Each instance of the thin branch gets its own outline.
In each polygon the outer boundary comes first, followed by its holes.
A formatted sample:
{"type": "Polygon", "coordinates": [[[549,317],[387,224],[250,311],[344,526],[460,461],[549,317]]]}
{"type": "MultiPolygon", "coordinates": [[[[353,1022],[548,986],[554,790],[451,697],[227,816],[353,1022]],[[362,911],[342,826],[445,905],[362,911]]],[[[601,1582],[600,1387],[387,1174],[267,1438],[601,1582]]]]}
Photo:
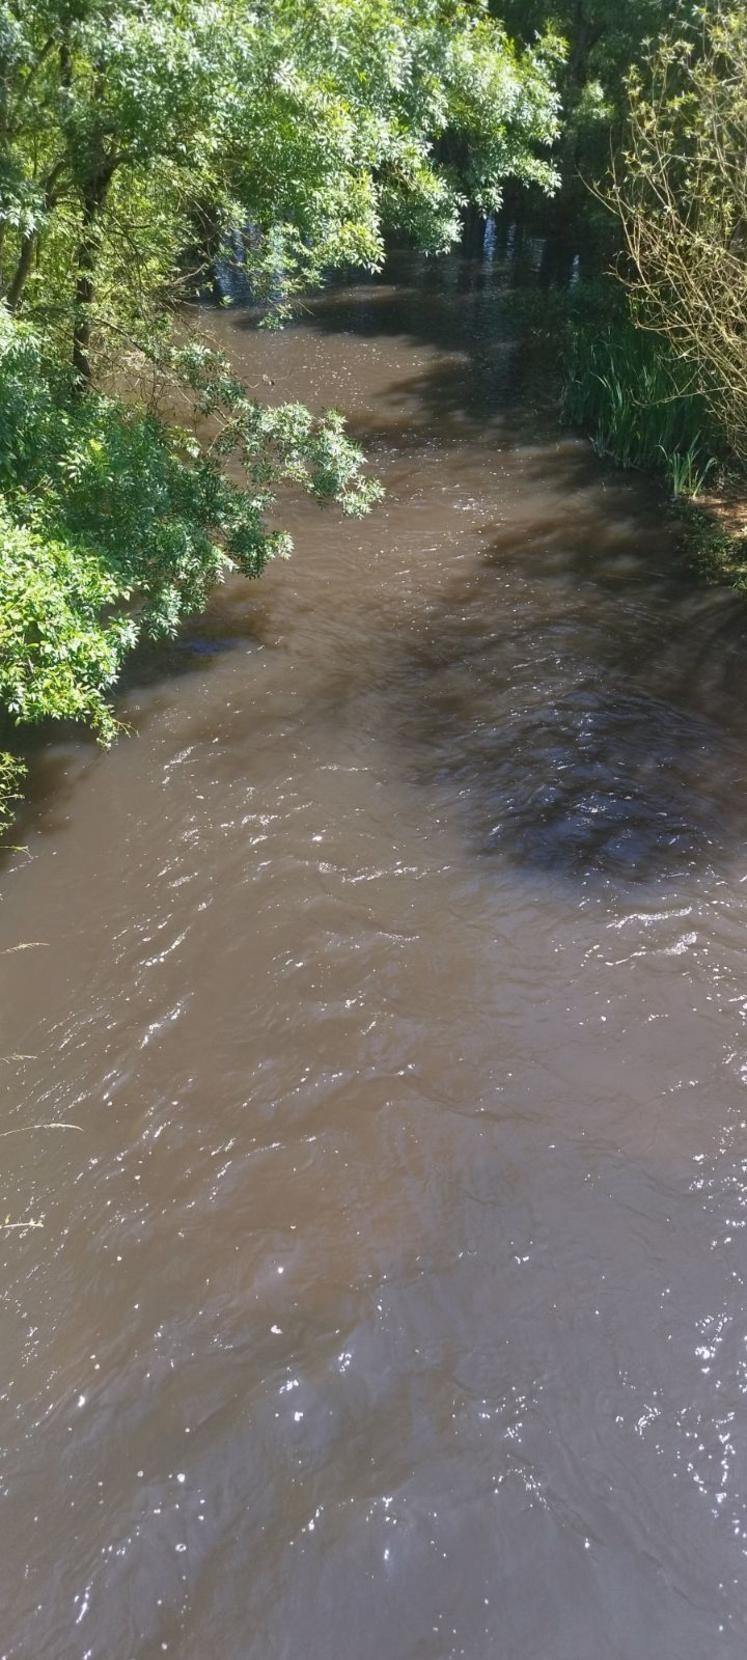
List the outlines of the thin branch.
{"type": "Polygon", "coordinates": [[[0,1138],[22,1133],[28,1133],[41,1130],[72,1130],[82,1132],[83,1127],[77,1124],[59,1121],[60,1122],[39,1123],[27,1126],[19,1126],[0,1133],[0,1138]]]}

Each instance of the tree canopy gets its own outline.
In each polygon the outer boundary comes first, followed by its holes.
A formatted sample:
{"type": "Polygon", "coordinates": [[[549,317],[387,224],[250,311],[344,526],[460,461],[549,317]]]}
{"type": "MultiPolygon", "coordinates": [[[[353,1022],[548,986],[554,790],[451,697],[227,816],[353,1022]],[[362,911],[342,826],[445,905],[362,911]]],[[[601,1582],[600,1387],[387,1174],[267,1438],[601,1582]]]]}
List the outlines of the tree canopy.
{"type": "Polygon", "coordinates": [[[486,212],[498,205],[507,175],[553,187],[554,173],[546,148],[558,130],[558,105],[547,44],[516,50],[485,7],[456,0],[267,0],[254,7],[237,0],[25,0],[21,6],[5,5],[0,31],[4,91],[0,123],[0,215],[5,232],[0,257],[1,287],[11,310],[22,304],[48,326],[72,332],[76,370],[88,376],[91,333],[124,328],[133,335],[213,259],[237,241],[257,283],[283,266],[287,286],[315,281],[325,267],[346,263],[381,264],[387,231],[437,253],[459,235],[461,210],[470,198],[486,212]]]}
{"type": "Polygon", "coordinates": [[[491,0],[492,9],[503,18],[506,27],[527,45],[542,35],[556,36],[563,44],[563,57],[557,74],[564,118],[554,156],[562,175],[564,200],[589,209],[589,199],[580,180],[598,180],[608,171],[612,150],[618,150],[627,113],[626,79],[631,67],[641,61],[648,42],[672,24],[673,8],[669,0],[491,0]]]}

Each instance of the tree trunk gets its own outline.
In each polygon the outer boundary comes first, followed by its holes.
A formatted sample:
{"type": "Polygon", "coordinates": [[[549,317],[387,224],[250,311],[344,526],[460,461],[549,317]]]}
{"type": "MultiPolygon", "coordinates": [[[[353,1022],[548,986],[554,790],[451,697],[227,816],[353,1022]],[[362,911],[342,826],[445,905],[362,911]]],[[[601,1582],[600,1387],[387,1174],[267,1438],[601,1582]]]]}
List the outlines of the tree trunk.
{"type": "Polygon", "coordinates": [[[72,360],[77,381],[82,391],[90,385],[92,374],[90,355],[91,321],[90,309],[94,299],[98,225],[106,199],[115,164],[107,160],[96,172],[84,192],[81,234],[76,256],[77,277],[75,291],[75,307],[72,360]]]}
{"type": "MultiPolygon", "coordinates": [[[[39,245],[39,230],[25,234],[22,239],[17,264],[6,295],[6,302],[10,311],[16,310],[20,303],[39,245]]],[[[45,219],[59,201],[58,182],[65,169],[65,159],[60,159],[53,166],[47,178],[44,188],[44,213],[45,219]]]]}
{"type": "Polygon", "coordinates": [[[19,257],[14,274],[9,286],[6,298],[8,309],[12,312],[18,308],[32,265],[36,242],[36,233],[32,233],[23,237],[19,257]]]}
{"type": "Polygon", "coordinates": [[[479,208],[474,203],[469,203],[463,212],[462,221],[462,250],[466,256],[474,258],[479,257],[483,250],[485,226],[486,220],[479,208]]]}
{"type": "Polygon", "coordinates": [[[576,98],[585,85],[588,78],[589,60],[592,51],[605,34],[604,25],[600,22],[592,23],[587,14],[584,0],[577,0],[575,20],[571,32],[571,46],[566,65],[565,80],[576,98]]]}

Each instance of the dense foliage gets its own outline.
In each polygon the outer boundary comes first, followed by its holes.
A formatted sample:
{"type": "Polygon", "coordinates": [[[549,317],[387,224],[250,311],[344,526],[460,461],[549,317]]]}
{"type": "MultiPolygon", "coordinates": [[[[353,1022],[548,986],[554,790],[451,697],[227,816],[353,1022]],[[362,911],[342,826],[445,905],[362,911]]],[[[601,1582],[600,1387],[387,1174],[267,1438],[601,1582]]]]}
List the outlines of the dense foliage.
{"type": "Polygon", "coordinates": [[[407,234],[434,252],[448,247],[459,234],[461,208],[470,196],[486,211],[498,204],[506,175],[553,184],[553,168],[541,152],[557,131],[557,103],[545,47],[517,53],[482,5],[455,0],[266,0],[254,9],[242,0],[56,0],[26,0],[5,7],[0,29],[4,90],[0,126],[0,211],[6,231],[0,257],[3,291],[12,310],[21,300],[56,331],[70,330],[76,369],[88,376],[92,329],[107,338],[123,327],[137,339],[180,285],[237,242],[256,279],[307,282],[339,262],[381,263],[386,229],[407,234]]]}
{"type": "Polygon", "coordinates": [[[501,13],[509,30],[528,43],[543,33],[555,34],[564,44],[564,55],[557,75],[564,116],[555,149],[555,157],[563,182],[557,205],[564,216],[576,213],[588,218],[594,207],[584,184],[599,181],[608,170],[612,153],[620,148],[627,112],[626,78],[633,67],[644,57],[647,43],[671,24],[674,10],[670,0],[495,0],[495,10],[501,13]]]}
{"type": "MultiPolygon", "coordinates": [[[[456,240],[469,201],[485,213],[498,206],[507,176],[553,189],[556,176],[548,150],[558,132],[557,51],[549,42],[518,49],[478,0],[235,0],[2,0],[0,21],[0,709],[16,723],[68,716],[86,721],[107,742],[116,728],[108,697],[125,655],[142,637],[171,634],[229,568],[257,575],[271,556],[289,551],[289,538],[265,528],[279,482],[288,480],[353,514],[366,511],[378,494],[337,414],[315,417],[298,405],[268,408],[251,399],[219,360],[172,328],[179,303],[210,281],[220,262],[237,261],[270,314],[282,317],[294,295],[341,262],[380,266],[387,235],[438,253],[456,240]],[[210,416],[211,445],[164,425],[132,390],[144,359],[156,374],[178,379],[198,416],[210,416]],[[127,385],[126,403],[103,389],[127,385]]],[[[6,760],[0,779],[13,786],[15,774],[6,760]]]]}

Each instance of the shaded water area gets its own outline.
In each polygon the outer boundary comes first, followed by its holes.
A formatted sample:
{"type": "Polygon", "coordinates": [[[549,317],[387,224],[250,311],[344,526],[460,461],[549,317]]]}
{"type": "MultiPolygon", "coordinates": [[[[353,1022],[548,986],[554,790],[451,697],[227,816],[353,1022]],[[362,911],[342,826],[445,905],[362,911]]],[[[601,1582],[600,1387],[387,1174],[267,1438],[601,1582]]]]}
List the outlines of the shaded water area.
{"type": "Polygon", "coordinates": [[[747,1207],[747,612],[737,595],[699,587],[682,573],[660,502],[640,480],[614,474],[534,408],[523,356],[500,317],[505,267],[445,261],[324,295],[284,337],[259,336],[241,312],[211,322],[252,384],[346,409],[389,489],[385,505],[360,525],[302,503],[288,508],[298,553],[254,586],[233,582],[174,648],[136,669],[121,704],[136,733],[103,758],[86,744],[61,744],[38,759],[31,817],[1,879],[2,1129],[62,1120],[82,1127],[3,1139],[3,1215],[45,1224],[2,1236],[2,1655],[9,1660],[338,1660],[738,1660],[747,1642],[747,1333],[744,1284],[747,1207]]]}

